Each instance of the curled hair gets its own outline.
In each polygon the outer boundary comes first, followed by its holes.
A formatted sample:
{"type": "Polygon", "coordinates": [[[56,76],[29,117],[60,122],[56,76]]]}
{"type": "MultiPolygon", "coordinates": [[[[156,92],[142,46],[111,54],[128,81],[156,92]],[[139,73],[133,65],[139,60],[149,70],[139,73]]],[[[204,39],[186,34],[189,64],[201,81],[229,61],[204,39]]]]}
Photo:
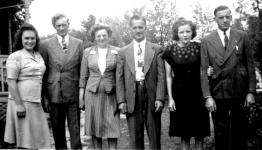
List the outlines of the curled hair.
{"type": "Polygon", "coordinates": [[[108,35],[109,39],[110,38],[112,34],[112,30],[110,29],[111,28],[105,25],[99,24],[95,24],[95,26],[94,24],[90,30],[90,33],[92,42],[96,41],[95,40],[95,35],[97,31],[104,29],[107,31],[108,35]]]}
{"type": "Polygon", "coordinates": [[[32,25],[28,23],[24,23],[20,28],[16,34],[15,37],[15,39],[13,47],[14,50],[12,51],[15,51],[23,49],[22,38],[23,33],[26,31],[33,31],[35,33],[36,39],[36,44],[34,48],[33,49],[34,51],[38,51],[38,50],[40,39],[38,35],[38,33],[35,27],[32,25]]]}
{"type": "Polygon", "coordinates": [[[52,18],[51,21],[52,19],[52,24],[54,28],[55,26],[55,24],[58,19],[62,18],[66,18],[69,25],[69,19],[66,17],[67,16],[61,13],[57,13],[59,14],[55,14],[52,18]]]}
{"type": "Polygon", "coordinates": [[[230,10],[228,6],[222,5],[220,7],[219,5],[216,9],[215,7],[214,14],[215,17],[218,11],[227,10],[227,9],[230,10]]]}
{"type": "Polygon", "coordinates": [[[189,25],[192,31],[192,35],[191,39],[194,39],[192,38],[196,37],[197,33],[196,32],[196,26],[192,21],[188,20],[187,20],[184,18],[180,18],[176,21],[175,21],[172,28],[173,40],[177,41],[179,40],[178,33],[178,29],[180,26],[189,25]]]}
{"type": "Polygon", "coordinates": [[[146,26],[146,19],[140,15],[139,15],[136,14],[132,16],[129,21],[129,26],[132,26],[132,21],[135,20],[142,20],[146,26]]]}

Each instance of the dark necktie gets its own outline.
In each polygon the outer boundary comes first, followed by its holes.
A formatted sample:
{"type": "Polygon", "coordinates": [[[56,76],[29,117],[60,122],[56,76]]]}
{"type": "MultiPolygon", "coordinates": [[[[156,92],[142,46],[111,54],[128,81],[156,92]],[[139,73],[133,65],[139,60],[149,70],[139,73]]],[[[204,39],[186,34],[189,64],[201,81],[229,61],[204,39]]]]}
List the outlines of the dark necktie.
{"type": "Polygon", "coordinates": [[[228,44],[229,40],[227,34],[226,36],[226,31],[224,31],[224,43],[225,45],[224,46],[226,51],[228,44]]]}
{"type": "Polygon", "coordinates": [[[63,36],[61,43],[62,41],[62,46],[64,54],[65,52],[66,54],[68,49],[67,48],[67,44],[64,37],[63,36]]]}
{"type": "Polygon", "coordinates": [[[142,50],[139,44],[138,46],[138,50],[137,54],[138,58],[138,64],[137,62],[139,69],[141,66],[143,72],[144,68],[144,58],[142,56],[142,50]]]}

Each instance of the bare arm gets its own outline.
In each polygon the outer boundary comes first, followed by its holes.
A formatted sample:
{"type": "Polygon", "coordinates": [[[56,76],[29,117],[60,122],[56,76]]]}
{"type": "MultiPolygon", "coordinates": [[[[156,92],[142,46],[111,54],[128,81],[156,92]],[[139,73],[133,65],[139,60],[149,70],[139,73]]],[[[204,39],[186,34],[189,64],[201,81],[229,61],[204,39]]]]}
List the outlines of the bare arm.
{"type": "Polygon", "coordinates": [[[170,110],[171,111],[175,111],[176,107],[175,109],[175,102],[173,98],[172,91],[173,78],[172,77],[172,70],[170,65],[165,61],[166,76],[167,86],[168,98],[169,96],[168,103],[168,107],[170,110]]]}

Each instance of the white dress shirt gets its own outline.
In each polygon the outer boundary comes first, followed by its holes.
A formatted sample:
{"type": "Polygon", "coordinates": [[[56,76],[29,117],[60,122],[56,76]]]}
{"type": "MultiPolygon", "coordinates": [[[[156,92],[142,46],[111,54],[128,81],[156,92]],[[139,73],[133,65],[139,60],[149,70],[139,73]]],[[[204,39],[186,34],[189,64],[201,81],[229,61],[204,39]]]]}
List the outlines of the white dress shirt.
{"type": "MultiPolygon", "coordinates": [[[[218,28],[217,27],[217,31],[221,41],[224,47],[225,45],[224,39],[225,39],[224,31],[223,31],[218,28]]],[[[226,34],[229,40],[230,36],[230,32],[231,28],[230,28],[226,30],[226,34]]]]}
{"type": "Polygon", "coordinates": [[[140,67],[138,67],[138,60],[141,59],[143,60],[141,61],[144,61],[145,51],[146,39],[145,39],[139,43],[137,41],[133,40],[134,52],[135,65],[136,81],[143,81],[145,78],[145,76],[142,68],[140,67]],[[142,48],[142,53],[141,57],[138,56],[139,46],[140,45],[141,50],[142,48]]]}
{"type": "Polygon", "coordinates": [[[98,48],[98,53],[99,57],[98,60],[98,64],[101,74],[103,75],[104,72],[106,68],[106,58],[108,49],[107,48],[103,48],[102,50],[102,48],[98,48]]]}
{"type": "MultiPolygon", "coordinates": [[[[63,38],[59,35],[57,33],[57,38],[59,43],[61,46],[62,47],[63,47],[62,40],[63,38]]],[[[66,45],[68,46],[69,40],[69,35],[68,34],[64,37],[66,45]]]]}

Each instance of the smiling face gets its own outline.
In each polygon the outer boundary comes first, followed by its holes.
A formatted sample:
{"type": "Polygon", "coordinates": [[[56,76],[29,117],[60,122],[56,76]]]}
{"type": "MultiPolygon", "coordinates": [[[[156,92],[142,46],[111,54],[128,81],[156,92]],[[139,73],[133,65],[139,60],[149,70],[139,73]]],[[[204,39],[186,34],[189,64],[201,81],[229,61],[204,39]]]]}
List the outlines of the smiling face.
{"type": "Polygon", "coordinates": [[[109,41],[109,37],[108,33],[106,29],[101,29],[97,31],[96,30],[95,36],[95,40],[97,44],[99,47],[103,47],[107,46],[107,45],[109,41]]]}
{"type": "Polygon", "coordinates": [[[225,9],[225,10],[218,11],[215,16],[215,20],[217,23],[219,29],[223,31],[225,31],[230,27],[232,19],[231,11],[229,9],[225,9]]]}
{"type": "Polygon", "coordinates": [[[66,36],[67,32],[68,34],[69,27],[69,23],[67,18],[66,17],[62,17],[58,19],[55,21],[55,22],[54,26],[57,32],[57,34],[61,36],[62,37],[66,36]]]}
{"type": "Polygon", "coordinates": [[[131,28],[132,36],[137,42],[140,42],[144,40],[146,35],[146,26],[145,22],[141,19],[136,19],[132,20],[131,24],[131,28]]]}
{"type": "Polygon", "coordinates": [[[192,33],[193,33],[191,28],[189,24],[184,24],[186,25],[179,26],[178,29],[178,34],[179,42],[180,40],[181,44],[185,44],[185,45],[189,43],[192,38],[192,33]]]}
{"type": "Polygon", "coordinates": [[[35,32],[30,30],[27,30],[23,32],[22,35],[22,44],[24,49],[31,51],[31,50],[33,51],[34,46],[35,48],[36,42],[36,36],[35,32]]]}

